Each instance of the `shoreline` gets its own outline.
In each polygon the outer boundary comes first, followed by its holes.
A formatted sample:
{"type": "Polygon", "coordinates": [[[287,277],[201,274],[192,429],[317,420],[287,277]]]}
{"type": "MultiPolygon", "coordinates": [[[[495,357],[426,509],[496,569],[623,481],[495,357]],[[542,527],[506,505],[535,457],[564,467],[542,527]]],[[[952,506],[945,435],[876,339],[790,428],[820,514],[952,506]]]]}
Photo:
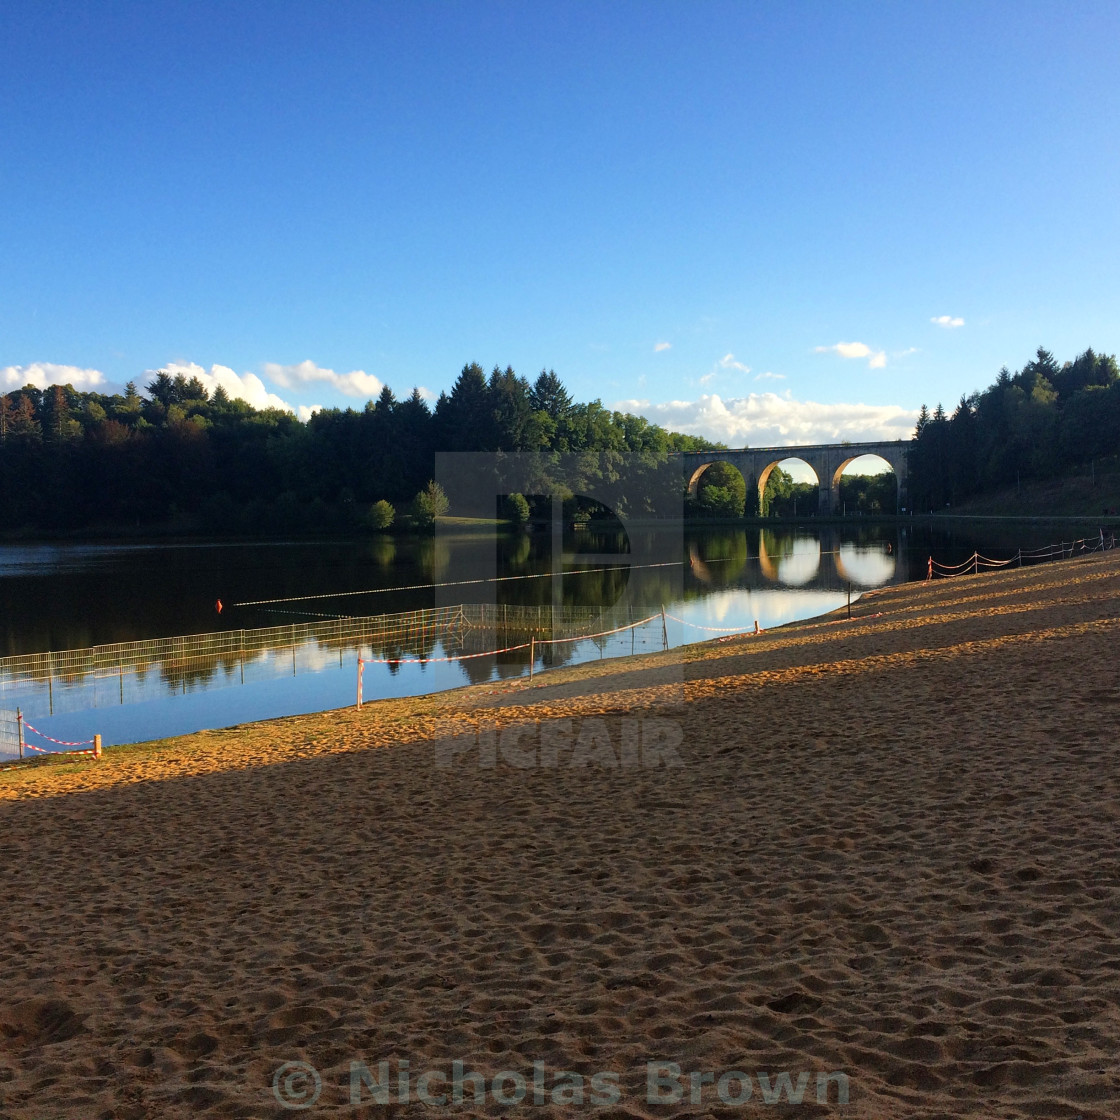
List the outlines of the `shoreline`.
{"type": "MultiPolygon", "coordinates": [[[[1064,582],[1064,575],[1071,565],[1083,564],[1090,557],[1077,557],[1028,567],[939,579],[931,583],[914,581],[863,590],[852,602],[850,619],[846,603],[829,612],[763,630],[758,634],[746,631],[685,643],[664,651],[627,655],[537,670],[532,681],[526,676],[458,686],[430,693],[366,700],[360,713],[353,704],[317,712],[267,718],[144,741],[107,746],[102,760],[52,754],[8,764],[0,770],[0,796],[0,805],[11,797],[5,786],[16,783],[9,776],[47,769],[85,774],[110,768],[115,760],[152,753],[191,752],[211,738],[244,734],[254,744],[275,729],[282,734],[297,727],[310,734],[326,734],[332,724],[359,722],[362,714],[382,713],[389,722],[398,726],[412,718],[436,720],[445,706],[449,713],[486,711],[487,705],[507,706],[505,701],[492,701],[489,697],[521,695],[535,697],[543,690],[564,687],[568,692],[579,686],[591,687],[621,674],[662,673],[671,668],[723,657],[706,651],[727,649],[728,643],[745,644],[756,653],[768,653],[793,635],[801,642],[801,631],[843,623],[848,626],[867,619],[866,603],[885,599],[907,613],[920,609],[921,591],[935,592],[965,580],[983,582],[1018,576],[1033,584],[1032,574],[1051,576],[1042,583],[1049,589],[1064,582]]],[[[1120,570],[1120,552],[1102,554],[1106,562],[1114,558],[1120,570]]],[[[877,609],[873,613],[876,619],[883,613],[877,609]]]]}
{"type": "MultiPolygon", "coordinates": [[[[393,537],[410,540],[432,539],[433,531],[406,528],[298,534],[291,533],[281,537],[264,534],[221,534],[216,531],[153,526],[121,527],[61,531],[53,533],[20,529],[0,534],[0,547],[79,545],[146,544],[161,546],[312,544],[327,542],[365,542],[393,537]]],[[[651,519],[627,518],[630,528],[676,530],[701,529],[831,527],[878,525],[936,524],[949,521],[1002,522],[1021,524],[1083,524],[1087,526],[1120,526],[1117,513],[1087,512],[1083,514],[1015,513],[959,513],[940,510],[929,512],[782,517],[723,518],[701,517],[651,519]]],[[[507,521],[452,517],[440,520],[439,536],[491,534],[517,534],[541,530],[548,522],[532,521],[523,526],[507,521]]],[[[572,531],[616,530],[619,526],[613,521],[598,523],[593,520],[572,531]]]]}
{"type": "MultiPolygon", "coordinates": [[[[103,759],[0,774],[0,827],[6,839],[10,935],[0,946],[0,1114],[130,1118],[283,1114],[273,1088],[285,1063],[307,1062],[321,1079],[320,1114],[382,1115],[360,1075],[355,1107],[350,1065],[437,1072],[431,1091],[446,1093],[453,1060],[487,1081],[515,1070],[532,1086],[540,1062],[545,1089],[520,1110],[559,1120],[574,1109],[550,1095],[560,1071],[607,1075],[619,1093],[610,1117],[767,1115],[762,1076],[809,1074],[798,1116],[1106,1119],[1120,1092],[1120,956],[1119,744],[1120,554],[1110,553],[1030,568],[878,589],[839,612],[754,635],[551,671],[528,687],[491,684],[114,749],[103,759]],[[646,1062],[673,1063],[682,1070],[685,1097],[677,1106],[647,1098],[646,1062]],[[753,1099],[732,1107],[716,1094],[721,1072],[739,1070],[753,1081],[753,1099]],[[689,1104],[689,1071],[714,1072],[689,1104]]],[[[437,1109],[438,1115],[509,1116],[491,1092],[437,1109]]],[[[402,1115],[428,1113],[413,1084],[408,1103],[392,1098],[402,1115]]]]}

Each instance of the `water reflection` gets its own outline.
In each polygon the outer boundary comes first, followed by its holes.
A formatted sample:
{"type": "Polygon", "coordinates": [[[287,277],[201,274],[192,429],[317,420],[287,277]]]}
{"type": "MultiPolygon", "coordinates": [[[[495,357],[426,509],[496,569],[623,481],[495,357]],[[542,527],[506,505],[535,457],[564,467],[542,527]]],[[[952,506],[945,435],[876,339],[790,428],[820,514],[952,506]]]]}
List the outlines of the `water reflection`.
{"type": "Polygon", "coordinates": [[[774,584],[795,588],[840,590],[850,584],[867,589],[906,578],[903,535],[885,528],[869,539],[845,540],[839,531],[810,532],[802,528],[792,528],[785,531],[770,529],[747,529],[706,534],[703,539],[691,541],[689,547],[689,575],[700,584],[715,587],[747,582],[759,586],[774,584]]]}
{"type": "Polygon", "coordinates": [[[845,582],[864,587],[876,587],[892,581],[897,571],[897,557],[893,551],[886,553],[879,545],[863,545],[851,543],[844,543],[839,546],[835,561],[837,573],[845,582]]]}
{"type": "MultiPolygon", "coordinates": [[[[665,607],[671,645],[759,627],[765,629],[835,610],[846,601],[847,592],[924,576],[928,553],[953,556],[944,543],[906,525],[848,525],[811,531],[801,527],[738,528],[674,534],[643,528],[658,540],[589,531],[567,538],[561,571],[552,571],[550,533],[426,539],[379,537],[362,541],[0,547],[0,654],[72,649],[111,642],[244,629],[431,608],[436,599],[431,583],[453,580],[455,600],[523,610],[559,601],[566,609],[595,608],[615,626],[656,614],[657,623],[615,636],[538,649],[538,668],[662,648],[660,609],[665,607]],[[219,594],[225,602],[319,595],[325,598],[230,608],[217,617],[212,606],[219,594]],[[629,568],[626,554],[679,556],[673,565],[629,568]],[[495,584],[461,582],[495,569],[506,579],[495,584]]],[[[113,674],[53,673],[19,697],[0,679],[0,707],[21,705],[46,733],[65,739],[85,738],[92,729],[117,742],[353,703],[358,643],[298,637],[284,626],[273,647],[185,661],[168,658],[129,663],[113,674]]],[[[421,630],[361,644],[362,653],[387,662],[366,667],[365,692],[368,698],[429,692],[458,685],[515,678],[528,670],[527,652],[519,650],[465,661],[443,659],[527,641],[529,630],[506,626],[457,636],[421,630]]],[[[999,544],[970,539],[952,546],[999,553],[999,544]]],[[[1015,546],[1033,546],[1024,528],[1015,546]]]]}

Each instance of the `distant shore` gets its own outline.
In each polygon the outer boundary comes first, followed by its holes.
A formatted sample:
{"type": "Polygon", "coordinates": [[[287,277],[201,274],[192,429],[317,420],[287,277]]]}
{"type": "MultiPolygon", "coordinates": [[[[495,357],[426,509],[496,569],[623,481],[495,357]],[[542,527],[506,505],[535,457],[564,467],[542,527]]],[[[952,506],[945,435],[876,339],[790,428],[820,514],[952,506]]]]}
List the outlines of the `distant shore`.
{"type": "MultiPolygon", "coordinates": [[[[922,523],[933,524],[952,522],[1047,524],[1081,524],[1087,526],[1120,526],[1120,506],[1117,513],[1062,514],[1045,512],[1031,513],[976,513],[947,510],[890,514],[859,514],[791,517],[717,518],[701,517],[648,519],[627,518],[629,527],[675,530],[737,528],[844,527],[922,523]]],[[[374,540],[384,537],[431,538],[432,531],[404,527],[381,532],[363,531],[297,534],[222,534],[189,525],[159,524],[142,526],[100,526],[55,533],[27,530],[0,532],[0,546],[47,544],[132,542],[173,543],[198,541],[251,542],[282,540],[374,540]]],[[[542,531],[549,523],[540,521],[522,527],[507,521],[451,517],[440,520],[439,533],[455,532],[470,535],[481,533],[515,534],[524,531],[542,531]]],[[[594,520],[584,523],[586,530],[617,529],[617,522],[594,520]]]]}

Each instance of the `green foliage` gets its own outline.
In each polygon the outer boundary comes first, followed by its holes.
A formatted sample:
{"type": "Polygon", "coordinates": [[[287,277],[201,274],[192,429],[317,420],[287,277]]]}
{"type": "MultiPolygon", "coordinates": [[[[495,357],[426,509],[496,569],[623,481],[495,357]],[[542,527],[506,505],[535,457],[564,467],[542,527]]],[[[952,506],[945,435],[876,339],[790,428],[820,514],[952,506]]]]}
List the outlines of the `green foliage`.
{"type": "Polygon", "coordinates": [[[1090,349],[1060,367],[1052,354],[1040,347],[1031,361],[1014,374],[1004,367],[988,390],[962,398],[951,418],[940,409],[923,425],[920,421],[909,457],[910,504],[917,510],[934,510],[956,505],[986,491],[1017,486],[1031,480],[1046,480],[1078,468],[1095,458],[1120,453],[1120,374],[1115,357],[1100,355],[1090,349]]]}
{"type": "Polygon", "coordinates": [[[727,463],[715,462],[708,467],[701,476],[697,487],[696,510],[700,516],[718,518],[741,518],[744,514],[745,501],[747,487],[742,475],[735,467],[727,463]]]}
{"type": "Polygon", "coordinates": [[[528,522],[530,515],[530,506],[524,495],[515,492],[507,496],[504,503],[506,517],[516,525],[521,526],[528,522]]]}
{"type": "Polygon", "coordinates": [[[418,389],[399,401],[388,387],[362,409],[324,409],[303,423],[285,410],[257,410],[218,387],[210,396],[199,379],[158,371],[142,394],[131,381],[120,394],[82,393],[64,385],[44,392],[30,385],[0,398],[0,520],[7,531],[38,526],[60,529],[90,524],[140,526],[176,518],[183,526],[228,533],[345,531],[371,527],[372,506],[381,499],[401,511],[432,478],[435,450],[540,451],[544,457],[571,450],[583,457],[582,483],[615,476],[625,453],[628,471],[658,464],[673,452],[713,447],[706,441],[669,432],[638,417],[606,409],[599,400],[576,405],[554,372],[543,372],[532,385],[508,368],[495,368],[488,377],[476,363],[467,366],[433,410],[418,389]]]}
{"type": "Polygon", "coordinates": [[[887,471],[876,475],[842,475],[840,482],[840,500],[847,513],[859,512],[874,515],[892,514],[896,513],[897,481],[894,471],[887,471]]]}
{"type": "Polygon", "coordinates": [[[788,472],[780,467],[774,467],[767,479],[764,489],[761,515],[788,518],[802,517],[817,513],[819,487],[814,483],[796,483],[788,472]]]}
{"type": "Polygon", "coordinates": [[[416,496],[413,503],[413,518],[417,526],[423,528],[429,528],[434,525],[436,519],[447,514],[450,509],[450,503],[441,486],[432,479],[425,489],[421,490],[416,496]]]}
{"type": "Polygon", "coordinates": [[[396,512],[392,504],[382,498],[373,504],[369,513],[369,523],[371,528],[378,531],[384,531],[391,527],[395,518],[396,512]]]}

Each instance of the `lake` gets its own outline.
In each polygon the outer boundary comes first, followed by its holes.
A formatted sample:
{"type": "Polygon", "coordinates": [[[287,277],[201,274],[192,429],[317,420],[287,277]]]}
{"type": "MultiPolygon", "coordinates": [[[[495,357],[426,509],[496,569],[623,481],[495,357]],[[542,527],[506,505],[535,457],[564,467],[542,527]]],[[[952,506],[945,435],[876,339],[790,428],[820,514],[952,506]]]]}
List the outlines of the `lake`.
{"type": "MultiPolygon", "coordinates": [[[[652,650],[744,630],[768,628],[833,611],[864,589],[925,577],[929,555],[946,564],[962,561],[976,549],[996,559],[1096,529],[1019,523],[965,522],[882,524],[855,520],[840,525],[636,532],[632,542],[619,533],[584,531],[566,536],[561,576],[556,575],[549,533],[441,533],[433,538],[383,536],[358,540],[0,545],[0,657],[177,636],[292,626],[294,636],[246,658],[216,660],[200,672],[157,663],[95,674],[64,674],[18,685],[0,680],[0,708],[20,707],[37,730],[62,740],[86,740],[98,731],[108,745],[347,705],[355,700],[356,651],[297,637],[301,624],[426,609],[453,603],[506,605],[515,610],[561,601],[566,607],[602,610],[613,626],[656,614],[646,625],[602,638],[538,649],[536,668],[652,650]],[[628,552],[654,561],[631,569],[628,552]]],[[[526,673],[528,653],[439,661],[464,650],[444,636],[416,648],[420,663],[411,663],[405,647],[363,670],[365,699],[424,693],[526,673]]]]}

